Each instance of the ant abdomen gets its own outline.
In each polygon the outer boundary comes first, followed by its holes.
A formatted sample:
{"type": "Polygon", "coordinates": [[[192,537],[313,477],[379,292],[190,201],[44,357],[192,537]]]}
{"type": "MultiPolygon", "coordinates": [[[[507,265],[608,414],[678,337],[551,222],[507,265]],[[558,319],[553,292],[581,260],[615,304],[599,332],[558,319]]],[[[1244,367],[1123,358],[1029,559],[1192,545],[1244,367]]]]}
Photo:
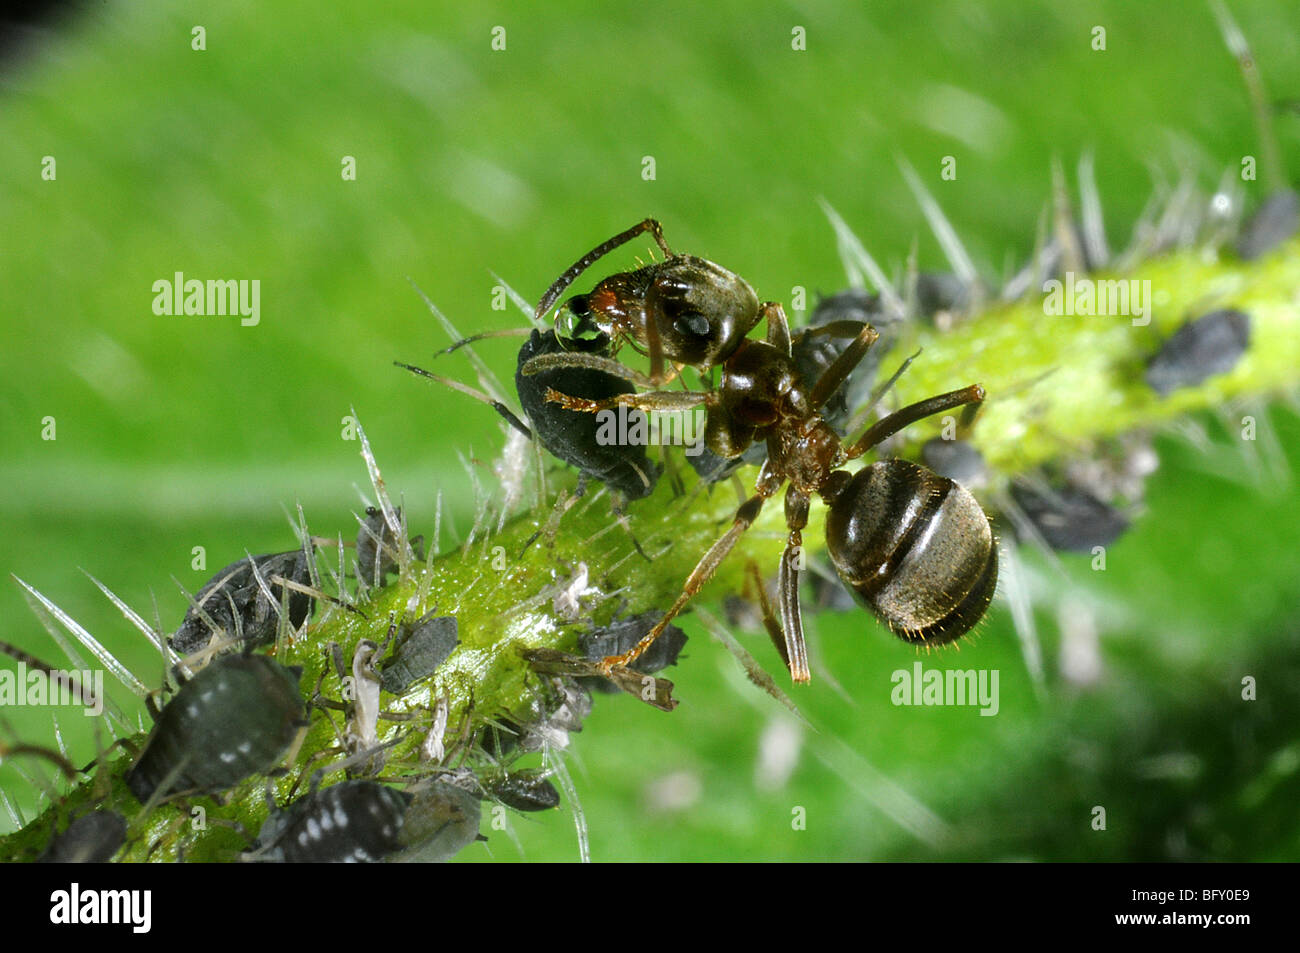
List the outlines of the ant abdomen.
{"type": "Polygon", "coordinates": [[[937,645],[955,641],[971,629],[983,615],[996,589],[998,556],[989,521],[974,497],[963,486],[914,463],[892,459],[873,464],[856,473],[831,503],[826,526],[829,553],[841,578],[867,608],[903,640],[916,644],[937,645]]]}

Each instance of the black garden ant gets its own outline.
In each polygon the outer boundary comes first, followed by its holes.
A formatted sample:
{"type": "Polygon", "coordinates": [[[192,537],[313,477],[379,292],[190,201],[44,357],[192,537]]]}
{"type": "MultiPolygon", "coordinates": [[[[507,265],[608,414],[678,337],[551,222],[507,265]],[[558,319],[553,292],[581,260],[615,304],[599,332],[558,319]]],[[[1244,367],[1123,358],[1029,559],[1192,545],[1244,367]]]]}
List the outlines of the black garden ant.
{"type": "Polygon", "coordinates": [[[841,468],[905,427],[932,414],[965,406],[963,426],[969,426],[986,393],[976,384],[909,405],[875,422],[859,437],[846,445],[825,420],[821,411],[879,336],[868,323],[838,320],[804,332],[852,340],[811,387],[804,384],[793,359],[790,326],[779,302],[760,303],[749,283],[713,262],[671,252],[658,222],[649,218],[589,251],[555,281],[536,308],[539,320],[588,266],[636,236],[649,231],[667,258],[636,270],[604,278],[588,293],[571,298],[565,306],[581,325],[598,330],[616,345],[624,341],[649,356],[650,375],[642,374],[607,356],[569,352],[539,356],[521,366],[523,376],[566,368],[596,369],[650,389],[597,400],[547,390],[547,400],[571,410],[593,413],[622,405],[646,411],[707,410],[705,445],[719,455],[734,459],[755,442],[766,441],[768,452],[752,494],[737,510],[732,527],[699,560],[673,605],[632,649],[599,662],[601,673],[626,675],[626,667],[644,654],[713,573],[758,516],[765,502],[788,482],[784,505],[789,533],[779,572],[780,640],[773,638],[796,683],[810,681],[799,603],[798,582],[802,537],[814,493],[830,507],[826,530],[829,553],[841,577],[857,598],[899,637],[914,644],[932,645],[950,643],[969,631],[984,614],[997,584],[997,551],[988,518],[966,488],[919,465],[897,459],[879,461],[853,474],[841,468]],[[703,371],[719,365],[722,373],[718,388],[705,391],[658,391],[687,365],[703,371]],[[766,341],[746,336],[765,318],[766,341]]]}

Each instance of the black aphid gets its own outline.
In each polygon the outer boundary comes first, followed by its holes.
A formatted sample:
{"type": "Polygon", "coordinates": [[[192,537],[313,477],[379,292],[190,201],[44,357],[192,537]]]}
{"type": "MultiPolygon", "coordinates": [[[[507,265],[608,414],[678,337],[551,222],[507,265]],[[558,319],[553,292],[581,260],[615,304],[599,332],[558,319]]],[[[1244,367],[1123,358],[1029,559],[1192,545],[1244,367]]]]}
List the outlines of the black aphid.
{"type": "Polygon", "coordinates": [[[955,439],[932,438],[921,447],[922,462],[936,473],[969,487],[978,487],[987,482],[988,473],[986,464],[981,453],[967,441],[955,439]]]}
{"type": "Polygon", "coordinates": [[[482,783],[489,796],[508,807],[523,812],[538,812],[553,809],[559,806],[560,794],[544,772],[534,771],[519,771],[486,779],[482,783]]]}
{"type": "Polygon", "coordinates": [[[1116,509],[1082,488],[1068,485],[1058,490],[1038,489],[1016,482],[1011,491],[1013,498],[1048,546],[1055,550],[1089,553],[1095,546],[1108,546],[1120,537],[1129,525],[1129,520],[1116,509]]]}
{"type": "MultiPolygon", "coordinates": [[[[399,544],[398,535],[388,524],[382,511],[375,507],[366,507],[366,517],[359,529],[356,544],[358,576],[370,586],[383,585],[387,573],[396,571],[399,565],[397,550],[399,544]]],[[[411,539],[410,544],[417,559],[424,560],[423,535],[411,539]]],[[[402,513],[401,508],[397,508],[395,514],[400,524],[402,513]]]]}
{"type": "Polygon", "coordinates": [[[262,827],[254,851],[244,855],[246,860],[280,863],[378,863],[402,848],[401,835],[413,796],[373,781],[354,780],[341,782],[303,796],[283,810],[273,812],[262,827]]]}
{"type": "Polygon", "coordinates": [[[286,753],[304,722],[304,702],[299,689],[301,668],[288,668],[262,655],[225,655],[213,661],[185,684],[163,709],[137,763],[127,772],[126,783],[142,804],[148,802],[162,784],[162,799],[177,794],[211,794],[230,788],[251,775],[271,769],[286,753]]]}
{"type": "MultiPolygon", "coordinates": [[[[869,324],[877,330],[879,337],[851,374],[842,389],[847,396],[850,409],[858,406],[867,396],[879,369],[880,362],[894,346],[902,324],[899,317],[887,311],[879,295],[855,288],[851,288],[820,298],[807,323],[808,328],[821,327],[838,322],[857,322],[869,324]]],[[[837,339],[835,357],[848,347],[849,341],[837,339]]],[[[816,378],[812,377],[805,382],[811,387],[816,378]]]]}
{"type": "MultiPolygon", "coordinates": [[[[180,627],[168,642],[179,655],[189,655],[206,647],[214,635],[225,638],[242,637],[243,647],[250,648],[275,640],[279,618],[278,609],[285,597],[284,587],[271,581],[275,575],[303,586],[310,586],[311,579],[307,556],[301,549],[284,553],[253,556],[257,572],[275,600],[274,606],[259,585],[248,557],[232,563],[211,578],[197,594],[180,627]],[[217,627],[215,631],[203,615],[217,627]]],[[[314,597],[290,588],[287,595],[289,621],[294,628],[299,628],[311,612],[314,597]]]]}
{"type": "MultiPolygon", "coordinates": [[[[663,613],[650,611],[595,628],[578,637],[579,652],[587,659],[598,660],[627,652],[647,634],[663,613]]],[[[686,634],[677,626],[669,625],[657,641],[629,667],[638,672],[652,674],[676,664],[679,655],[687,640],[686,634]]],[[[583,677],[578,681],[588,688],[609,694],[618,693],[621,689],[608,679],[597,677],[583,677]]]]}
{"type": "MultiPolygon", "coordinates": [[[[812,329],[827,322],[819,322],[819,308],[808,327],[796,332],[791,344],[791,353],[801,381],[805,388],[811,389],[849,345],[852,339],[812,333],[812,329]]],[[[824,419],[838,432],[842,433],[850,415],[850,389],[856,394],[861,390],[862,381],[869,383],[875,367],[864,369],[860,366],[827,400],[822,409],[824,419]]]]}
{"type": "Polygon", "coordinates": [[[393,653],[381,668],[380,677],[383,690],[393,694],[402,694],[415,684],[433,674],[459,644],[457,619],[453,616],[436,617],[432,612],[408,627],[402,626],[393,653]]]}
{"type": "Polygon", "coordinates": [[[1272,250],[1294,235],[1300,228],[1300,198],[1295,191],[1285,190],[1270,194],[1263,203],[1243,226],[1237,240],[1236,249],[1240,258],[1249,261],[1258,258],[1272,250]]]}
{"type": "Polygon", "coordinates": [[[83,816],[73,821],[63,833],[55,836],[37,862],[44,863],[107,863],[119,851],[126,839],[127,825],[125,818],[116,812],[107,810],[99,810],[83,816]]]}
{"type": "Polygon", "coordinates": [[[1145,376],[1148,386],[1164,397],[1180,388],[1198,385],[1210,377],[1230,371],[1248,348],[1250,336],[1250,317],[1243,312],[1229,309],[1215,311],[1187,323],[1166,341],[1158,352],[1149,360],[1145,376]]]}
{"type": "MultiPolygon", "coordinates": [[[[594,414],[570,410],[546,399],[548,391],[553,390],[588,400],[601,400],[636,391],[629,382],[605,371],[577,367],[546,370],[527,376],[517,369],[515,383],[520,403],[532,424],[533,432],[547,452],[575,467],[586,477],[600,481],[630,499],[639,499],[652,493],[661,469],[649,461],[645,445],[602,442],[598,437],[603,422],[594,414]]],[[[518,368],[538,356],[565,352],[609,356],[608,337],[559,339],[554,331],[534,331],[519,351],[518,368]]]]}
{"type": "Polygon", "coordinates": [[[494,760],[501,761],[518,747],[519,741],[525,732],[524,727],[516,722],[508,719],[497,719],[484,727],[479,737],[479,746],[494,760]]]}
{"type": "Polygon", "coordinates": [[[964,311],[971,305],[971,287],[957,275],[952,273],[943,273],[921,272],[917,277],[915,290],[917,311],[923,317],[932,318],[941,313],[959,313],[964,311]]]}

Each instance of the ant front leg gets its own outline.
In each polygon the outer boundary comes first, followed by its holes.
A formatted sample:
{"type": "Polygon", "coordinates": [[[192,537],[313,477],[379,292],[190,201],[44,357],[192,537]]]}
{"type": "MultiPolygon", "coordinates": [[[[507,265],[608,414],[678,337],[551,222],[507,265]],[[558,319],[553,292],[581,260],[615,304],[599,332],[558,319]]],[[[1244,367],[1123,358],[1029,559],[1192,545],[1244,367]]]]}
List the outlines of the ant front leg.
{"type": "Polygon", "coordinates": [[[963,406],[967,407],[961,423],[961,427],[969,427],[986,395],[982,386],[975,384],[962,389],[936,396],[907,406],[886,416],[868,428],[859,439],[846,449],[847,459],[856,458],[911,424],[933,414],[963,406]]]}
{"type": "Polygon", "coordinates": [[[785,479],[770,468],[770,461],[765,463],[757,481],[756,492],[738,508],[731,528],[717,540],[699,561],[685,583],[682,592],[655,626],[635,645],[622,655],[606,657],[599,665],[600,672],[607,677],[616,669],[628,666],[646,652],[690,600],[701,590],[736,544],[758,517],[766,500],[780,488],[785,479]]]}
{"type": "MultiPolygon", "coordinates": [[[[879,337],[878,332],[867,323],[843,321],[827,325],[823,333],[839,336],[853,336],[853,340],[817,380],[809,398],[810,410],[818,410],[831,398],[862,361],[870,347],[879,337]],[[851,334],[842,334],[847,330],[851,334]]],[[[822,329],[810,329],[816,333],[822,329]]]]}
{"type": "Polygon", "coordinates": [[[531,358],[522,365],[519,372],[524,376],[533,376],[539,373],[570,368],[578,368],[602,372],[628,381],[637,386],[647,388],[657,388],[675,379],[679,372],[678,367],[672,366],[666,375],[658,377],[641,373],[612,358],[597,354],[578,351],[542,354],[531,358]]]}
{"type": "Polygon", "coordinates": [[[760,307],[760,319],[766,319],[767,327],[767,342],[780,350],[787,356],[792,355],[792,339],[788,319],[781,304],[774,302],[765,302],[760,307]]]}
{"type": "Polygon", "coordinates": [[[623,406],[649,412],[670,412],[690,410],[703,404],[711,406],[717,398],[712,398],[712,392],[653,391],[640,393],[630,392],[599,400],[573,397],[548,388],[545,395],[548,402],[557,403],[571,411],[594,413],[623,406]]]}

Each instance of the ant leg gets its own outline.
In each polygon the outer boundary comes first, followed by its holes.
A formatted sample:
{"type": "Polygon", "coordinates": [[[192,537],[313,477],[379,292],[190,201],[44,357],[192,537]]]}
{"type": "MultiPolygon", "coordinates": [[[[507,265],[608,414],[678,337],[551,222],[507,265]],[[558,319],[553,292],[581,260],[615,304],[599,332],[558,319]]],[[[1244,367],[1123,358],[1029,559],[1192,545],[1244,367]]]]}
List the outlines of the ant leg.
{"type": "Polygon", "coordinates": [[[862,360],[869,349],[879,336],[877,331],[869,325],[863,324],[853,340],[818,379],[812,390],[809,400],[810,409],[817,410],[830,399],[862,360]]]}
{"type": "Polygon", "coordinates": [[[810,498],[792,485],[787,490],[785,501],[786,522],[790,532],[781,561],[779,575],[779,602],[785,650],[782,654],[795,683],[808,683],[810,679],[806,646],[802,625],[798,585],[799,571],[804,558],[802,547],[802,530],[807,526],[810,498]]]}
{"type": "Polygon", "coordinates": [[[985,392],[981,385],[975,384],[962,389],[936,396],[907,406],[886,416],[868,428],[858,440],[846,449],[847,459],[854,459],[894,434],[915,422],[942,411],[969,405],[963,417],[963,426],[968,425],[985,397],[985,392]]]}
{"type": "Polygon", "coordinates": [[[786,356],[790,356],[792,352],[791,334],[788,319],[781,304],[774,302],[766,302],[761,305],[759,311],[760,319],[765,318],[767,322],[767,342],[781,350],[786,356]]]}
{"type": "Polygon", "coordinates": [[[555,280],[539,302],[535,311],[535,318],[540,321],[568,286],[588,267],[600,258],[646,231],[650,231],[665,256],[672,257],[673,253],[665,241],[660,223],[656,220],[648,218],[631,228],[598,245],[580,258],[555,280]]]}
{"type": "Polygon", "coordinates": [[[548,388],[545,397],[548,402],[557,403],[568,410],[592,413],[616,408],[620,405],[649,412],[668,412],[689,410],[704,404],[710,404],[712,392],[651,391],[639,393],[630,392],[599,400],[575,397],[561,393],[552,388],[548,388]]]}
{"type": "Polygon", "coordinates": [[[679,369],[673,366],[667,375],[657,379],[641,373],[614,359],[597,354],[575,351],[537,355],[523,364],[520,371],[524,376],[531,376],[545,371],[569,368],[580,368],[598,371],[618,377],[640,387],[656,389],[678,377],[679,369]]]}
{"type": "Polygon", "coordinates": [[[500,402],[493,399],[483,392],[455,380],[435,374],[415,366],[394,361],[395,365],[406,369],[416,374],[442,384],[465,394],[490,406],[512,426],[524,435],[532,439],[532,433],[529,427],[520,420],[510,409],[500,402]]]}
{"type": "Polygon", "coordinates": [[[850,433],[866,425],[871,413],[880,401],[894,386],[913,361],[923,352],[919,347],[913,354],[906,358],[888,380],[874,388],[867,401],[850,422],[845,432],[850,433]]]}
{"type": "Polygon", "coordinates": [[[853,338],[858,336],[867,322],[845,319],[828,322],[820,325],[802,327],[798,334],[798,338],[818,336],[822,337],[853,338]]]}
{"type": "Polygon", "coordinates": [[[646,346],[650,368],[650,379],[654,382],[652,386],[658,388],[672,378],[663,377],[663,349],[657,321],[654,316],[658,309],[651,301],[654,296],[653,292],[646,296],[646,318],[645,322],[646,346]]]}
{"type": "Polygon", "coordinates": [[[731,528],[719,538],[699,561],[684,584],[682,592],[660,620],[636,645],[622,655],[606,657],[599,665],[601,672],[608,677],[614,669],[628,666],[646,652],[690,600],[700,591],[741,537],[757,518],[767,498],[773,495],[784,481],[784,477],[778,476],[765,464],[757,482],[756,493],[738,508],[731,528]]]}

